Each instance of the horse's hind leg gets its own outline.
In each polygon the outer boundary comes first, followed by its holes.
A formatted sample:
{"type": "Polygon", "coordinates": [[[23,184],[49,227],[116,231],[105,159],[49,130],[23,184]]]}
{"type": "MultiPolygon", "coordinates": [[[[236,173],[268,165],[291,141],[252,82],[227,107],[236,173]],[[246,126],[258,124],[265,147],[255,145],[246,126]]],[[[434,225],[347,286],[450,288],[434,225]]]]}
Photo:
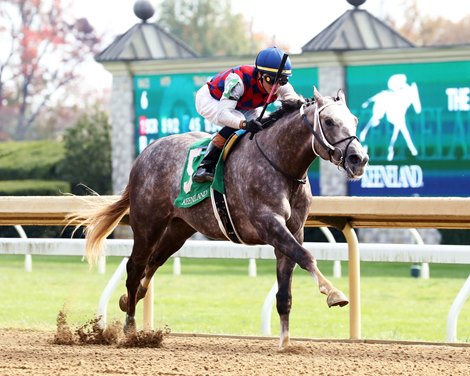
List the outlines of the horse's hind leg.
{"type": "Polygon", "coordinates": [[[150,251],[145,252],[146,249],[151,248],[143,242],[134,237],[134,244],[132,253],[127,263],[127,280],[126,278],[127,295],[121,296],[119,303],[121,310],[126,311],[126,318],[124,328],[124,333],[135,331],[136,327],[135,320],[135,310],[138,299],[138,295],[142,295],[142,290],[139,288],[140,284],[140,279],[142,278],[150,251]],[[141,255],[138,251],[144,251],[141,255]],[[137,257],[133,255],[138,255],[137,257]]]}
{"type": "MultiPolygon", "coordinates": [[[[133,227],[134,237],[134,242],[132,252],[127,264],[127,278],[126,280],[127,294],[120,297],[119,303],[120,309],[126,312],[126,318],[124,328],[125,333],[135,330],[135,309],[137,301],[146,293],[139,288],[140,284],[140,279],[143,277],[145,268],[152,251],[162,236],[168,224],[168,218],[155,218],[154,223],[149,223],[145,226],[139,226],[133,227]]],[[[139,221],[135,220],[136,224],[139,221]]]]}
{"type": "MultiPolygon", "coordinates": [[[[174,253],[178,250],[191,235],[196,231],[190,227],[179,219],[175,219],[169,223],[158,241],[155,241],[151,252],[145,252],[145,257],[131,257],[127,263],[128,277],[126,283],[128,294],[121,297],[120,302],[121,309],[127,312],[124,330],[127,332],[131,330],[135,330],[135,308],[138,301],[144,297],[151,279],[155,271],[174,253]]],[[[140,244],[145,246],[145,242],[142,243],[135,240],[132,256],[137,251],[140,244]]]]}
{"type": "Polygon", "coordinates": [[[171,221],[157,246],[152,253],[148,261],[143,278],[142,279],[139,287],[146,290],[156,270],[167,261],[167,259],[181,248],[189,237],[193,235],[196,231],[180,219],[177,218],[171,221]]]}

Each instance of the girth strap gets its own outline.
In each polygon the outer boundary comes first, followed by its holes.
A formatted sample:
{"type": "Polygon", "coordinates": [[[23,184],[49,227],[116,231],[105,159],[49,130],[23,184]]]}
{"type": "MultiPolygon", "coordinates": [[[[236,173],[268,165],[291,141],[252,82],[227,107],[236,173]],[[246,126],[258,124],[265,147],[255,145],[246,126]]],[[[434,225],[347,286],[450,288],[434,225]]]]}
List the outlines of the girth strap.
{"type": "Polygon", "coordinates": [[[211,193],[211,199],[215,217],[223,234],[231,241],[238,244],[242,243],[244,244],[237,232],[233,223],[227,203],[225,194],[219,192],[211,187],[210,191],[211,193]]]}

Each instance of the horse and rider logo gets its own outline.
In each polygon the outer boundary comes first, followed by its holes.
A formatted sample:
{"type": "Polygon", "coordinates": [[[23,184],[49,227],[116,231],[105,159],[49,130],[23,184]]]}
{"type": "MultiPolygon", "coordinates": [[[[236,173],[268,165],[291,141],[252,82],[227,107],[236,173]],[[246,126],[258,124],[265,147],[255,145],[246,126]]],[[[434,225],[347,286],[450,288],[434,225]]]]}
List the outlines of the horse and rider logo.
{"type": "Polygon", "coordinates": [[[362,108],[367,108],[372,102],[372,115],[359,136],[359,141],[364,142],[370,129],[378,126],[384,117],[389,123],[393,125],[393,131],[388,148],[387,160],[392,161],[394,157],[394,146],[399,134],[401,133],[412,156],[416,156],[418,152],[411,137],[406,120],[406,112],[411,105],[417,114],[421,114],[421,103],[417,86],[414,82],[410,84],[407,83],[407,78],[405,74],[393,74],[388,80],[388,89],[383,90],[371,97],[362,104],[362,108]]]}

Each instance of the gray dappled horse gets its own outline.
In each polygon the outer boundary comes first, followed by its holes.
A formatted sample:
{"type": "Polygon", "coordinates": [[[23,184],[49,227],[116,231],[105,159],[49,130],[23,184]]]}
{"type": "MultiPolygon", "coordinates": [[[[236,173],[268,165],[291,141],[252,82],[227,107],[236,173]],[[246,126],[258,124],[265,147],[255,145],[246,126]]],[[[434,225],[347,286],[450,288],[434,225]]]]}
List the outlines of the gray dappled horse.
{"type": "MultiPolygon", "coordinates": [[[[271,125],[255,135],[254,141],[244,136],[227,159],[225,165],[225,185],[228,204],[237,233],[245,244],[269,244],[273,246],[277,261],[277,308],[281,324],[279,348],[283,349],[289,345],[289,315],[291,307],[291,281],[295,264],[309,272],[317,283],[321,293],[327,295],[327,306],[343,306],[349,303],[347,297],[322,275],[312,254],[302,247],[304,226],[310,206],[311,191],[306,172],[317,155],[342,168],[351,180],[361,177],[369,160],[356,136],[357,119],[348,109],[342,89],[336,97],[323,96],[314,88],[314,98],[303,105],[280,110],[271,125]]],[[[190,145],[209,134],[194,132],[161,138],[147,147],[135,160],[127,186],[118,201],[96,209],[92,214],[81,218],[86,229],[86,254],[90,263],[94,263],[102,250],[104,240],[115,228],[123,216],[128,213],[134,237],[133,249],[127,265],[127,295],[122,296],[120,302],[121,309],[126,312],[125,331],[135,330],[135,304],[144,297],[153,274],[173,254],[181,248],[187,239],[197,231],[213,239],[226,239],[218,224],[209,199],[189,208],[176,208],[173,203],[179,193],[184,164],[190,145]]]]}

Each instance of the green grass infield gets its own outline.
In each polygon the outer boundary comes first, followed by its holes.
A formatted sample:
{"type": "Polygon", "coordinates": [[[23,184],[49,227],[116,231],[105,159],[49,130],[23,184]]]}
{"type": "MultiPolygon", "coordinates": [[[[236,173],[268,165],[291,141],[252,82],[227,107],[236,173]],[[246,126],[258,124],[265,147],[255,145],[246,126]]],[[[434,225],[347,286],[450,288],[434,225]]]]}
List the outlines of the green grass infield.
{"type": "MultiPolygon", "coordinates": [[[[264,300],[275,280],[275,262],[270,260],[257,260],[257,277],[248,277],[248,260],[182,259],[182,275],[173,276],[171,260],[156,273],[154,285],[155,293],[154,309],[156,329],[167,326],[174,332],[245,335],[261,335],[261,312],[264,300]]],[[[447,316],[452,303],[468,276],[470,269],[468,265],[430,264],[430,280],[411,277],[410,264],[400,263],[363,263],[361,265],[361,303],[362,339],[375,339],[445,342],[447,316]]],[[[0,255],[0,299],[2,306],[0,313],[0,328],[55,330],[57,314],[65,308],[71,328],[80,326],[94,317],[102,291],[121,260],[114,257],[108,258],[106,274],[99,274],[96,267],[90,270],[87,264],[78,257],[33,256],[33,271],[27,273],[24,268],[24,256],[12,256],[0,255]]],[[[349,308],[328,308],[325,296],[321,295],[313,279],[303,270],[297,267],[293,280],[293,305],[291,313],[291,337],[338,339],[349,339],[349,308]]],[[[333,262],[319,262],[320,269],[338,288],[348,294],[348,277],[347,262],[342,263],[343,277],[332,278],[333,262]]],[[[470,342],[470,302],[466,303],[459,315],[457,333],[459,342],[470,342]]],[[[126,290],[124,276],[108,305],[108,321],[124,321],[124,314],[119,310],[117,300],[126,290]]],[[[279,319],[274,306],[272,310],[271,333],[275,336],[279,335],[279,319]]],[[[143,304],[139,303],[136,316],[137,324],[141,329],[143,304]]]]}

